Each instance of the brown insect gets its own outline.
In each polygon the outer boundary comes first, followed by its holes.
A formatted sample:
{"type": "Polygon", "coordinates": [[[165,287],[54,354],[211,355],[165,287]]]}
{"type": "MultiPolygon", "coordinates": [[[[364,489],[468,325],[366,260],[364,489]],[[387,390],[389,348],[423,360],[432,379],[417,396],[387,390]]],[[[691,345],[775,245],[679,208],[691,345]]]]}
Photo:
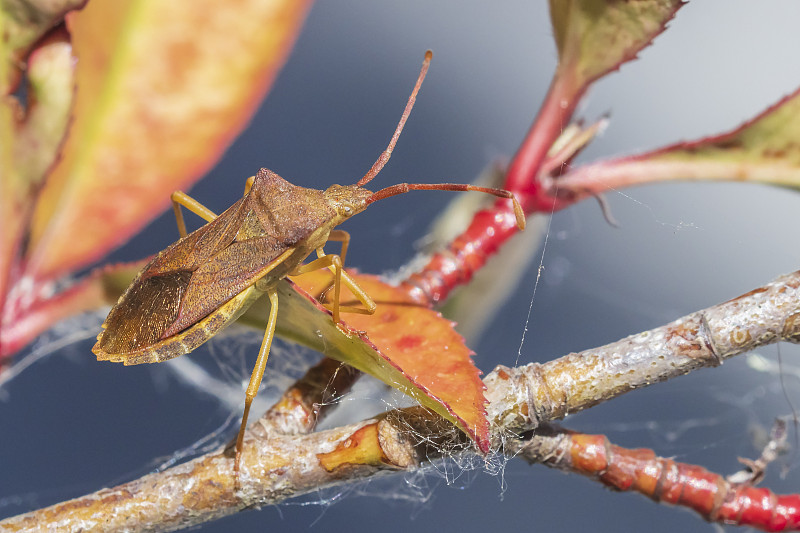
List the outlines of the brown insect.
{"type": "Polygon", "coordinates": [[[343,269],[350,238],[348,233],[334,228],[375,201],[413,190],[477,191],[512,200],[519,228],[524,229],[525,221],[521,207],[512,193],[504,190],[457,184],[396,184],[373,193],[362,187],[377,175],[389,159],[414,103],[432,56],[428,50],[417,81],[389,145],[357,185],[333,185],[323,192],[292,185],[270,170],[261,169],[256,176],[247,180],[244,196],[219,216],[179,190],[171,196],[181,238],[154,257],[137,276],[110,312],[92,350],[98,358],[128,365],[165,361],[192,351],[237,318],[257,299],[266,292],[271,305],[266,331],[246,393],[244,412],[236,443],[234,469],[238,476],[244,433],[250,407],[262,380],[275,328],[278,310],[277,285],[286,275],[298,275],[325,267],[334,272],[332,312],[334,321],[339,324],[341,312],[374,313],[376,304],[343,269]],[[208,221],[206,225],[187,235],[181,205],[208,221]],[[340,284],[348,287],[364,307],[340,305],[340,284]],[[341,255],[326,255],[322,249],[327,241],[342,242],[341,255]],[[318,257],[304,265],[303,260],[314,250],[318,257]]]}

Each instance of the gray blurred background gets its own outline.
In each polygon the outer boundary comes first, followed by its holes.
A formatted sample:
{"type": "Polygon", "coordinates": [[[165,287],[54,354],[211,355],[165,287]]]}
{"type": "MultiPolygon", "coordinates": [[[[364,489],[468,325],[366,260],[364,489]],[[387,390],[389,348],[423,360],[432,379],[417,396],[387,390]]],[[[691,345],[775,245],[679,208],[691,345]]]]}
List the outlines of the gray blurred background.
{"type": "MultiPolygon", "coordinates": [[[[413,1],[385,3],[352,0],[319,2],[312,11],[292,55],[251,126],[191,194],[219,213],[240,195],[244,179],[265,165],[298,185],[323,188],[332,183],[353,183],[368,169],[390,137],[427,48],[435,50],[434,61],[414,111],[389,165],[375,182],[374,189],[401,181],[472,181],[486,166],[514,154],[546,91],[556,61],[546,2],[413,1]]],[[[543,261],[544,272],[531,305],[538,255],[512,297],[473,346],[480,369],[548,359],[598,346],[736,296],[800,266],[795,239],[800,196],[787,190],[740,184],[675,184],[625,190],[607,195],[620,229],[606,224],[596,203],[589,201],[554,216],[543,261]],[[519,348],[529,309],[527,341],[519,348]]],[[[94,362],[89,341],[74,343],[31,368],[0,390],[0,516],[8,516],[138,477],[229,421],[220,440],[234,437],[239,415],[210,396],[183,384],[158,365],[128,368],[94,362]]],[[[707,0],[688,4],[650,49],[593,88],[579,113],[590,121],[611,112],[611,127],[584,153],[583,162],[728,130],[800,86],[796,55],[800,47],[800,3],[707,0]]],[[[497,474],[447,464],[422,475],[396,476],[353,488],[329,490],[281,505],[239,515],[202,527],[203,531],[392,531],[577,530],[712,531],[712,527],[686,511],[659,506],[638,495],[612,493],[585,479],[511,461],[497,474]]],[[[618,445],[654,448],[657,453],[727,474],[739,469],[736,456],[758,457],[754,435],[800,404],[798,349],[780,346],[786,396],[778,373],[758,372],[746,357],[623,397],[564,421],[572,429],[606,434],[618,445]]],[[[346,224],[354,239],[347,263],[374,273],[395,269],[411,257],[431,220],[445,207],[449,193],[419,193],[382,202],[346,224]]],[[[167,213],[113,257],[117,260],[137,259],[161,249],[176,238],[173,215],[167,213]]],[[[238,350],[230,338],[190,356],[222,368],[220,378],[235,385],[248,374],[251,359],[215,363],[218,353],[238,350]]],[[[770,470],[766,485],[780,492],[800,492],[797,456],[791,455],[770,470]]],[[[768,363],[778,365],[777,347],[760,350],[768,363]]],[[[77,323],[93,333],[101,319],[92,316],[77,323]]]]}

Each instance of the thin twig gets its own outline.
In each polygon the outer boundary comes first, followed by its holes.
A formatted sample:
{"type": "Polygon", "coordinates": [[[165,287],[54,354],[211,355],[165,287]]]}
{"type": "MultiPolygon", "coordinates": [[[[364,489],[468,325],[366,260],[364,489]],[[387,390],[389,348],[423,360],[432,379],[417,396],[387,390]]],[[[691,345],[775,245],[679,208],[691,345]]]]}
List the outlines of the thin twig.
{"type": "Polygon", "coordinates": [[[800,525],[800,494],[778,495],[767,489],[754,487],[752,482],[734,482],[696,465],[677,462],[669,458],[659,457],[650,449],[629,449],[614,445],[603,435],[593,435],[578,433],[551,426],[544,426],[525,439],[512,439],[507,442],[506,453],[522,458],[532,464],[542,464],[568,472],[581,474],[616,490],[639,492],[659,503],[666,503],[694,510],[708,521],[733,525],[750,526],[769,531],[795,531],[800,525]]]}

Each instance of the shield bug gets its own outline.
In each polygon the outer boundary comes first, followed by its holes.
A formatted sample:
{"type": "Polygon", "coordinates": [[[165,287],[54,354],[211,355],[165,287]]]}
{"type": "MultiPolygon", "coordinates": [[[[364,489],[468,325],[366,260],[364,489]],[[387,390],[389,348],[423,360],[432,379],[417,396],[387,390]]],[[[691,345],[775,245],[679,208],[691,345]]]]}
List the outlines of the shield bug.
{"type": "Polygon", "coordinates": [[[520,229],[524,228],[525,220],[518,200],[509,191],[458,184],[396,184],[373,193],[362,187],[378,174],[389,159],[414,103],[432,57],[430,50],[426,55],[419,76],[390,143],[363,178],[354,185],[333,185],[322,191],[292,185],[270,170],[263,169],[247,181],[244,196],[219,216],[179,190],[171,196],[181,239],[156,255],[136,277],[106,318],[93,350],[98,359],[133,364],[161,362],[191,352],[241,315],[257,299],[266,293],[271,305],[266,331],[246,392],[244,412],[236,443],[234,470],[238,476],[244,433],[251,404],[261,383],[275,328],[278,310],[277,285],[286,275],[296,275],[327,267],[334,272],[332,310],[333,320],[338,324],[341,312],[374,313],[376,305],[342,268],[350,238],[348,233],[334,228],[375,201],[413,190],[477,191],[511,199],[520,229]],[[181,205],[209,222],[189,235],[186,231],[181,205]],[[339,305],[341,283],[346,285],[364,306],[347,307],[339,305]],[[342,242],[341,255],[325,254],[322,247],[330,240],[342,242]],[[317,258],[303,265],[304,258],[316,251],[317,258]]]}

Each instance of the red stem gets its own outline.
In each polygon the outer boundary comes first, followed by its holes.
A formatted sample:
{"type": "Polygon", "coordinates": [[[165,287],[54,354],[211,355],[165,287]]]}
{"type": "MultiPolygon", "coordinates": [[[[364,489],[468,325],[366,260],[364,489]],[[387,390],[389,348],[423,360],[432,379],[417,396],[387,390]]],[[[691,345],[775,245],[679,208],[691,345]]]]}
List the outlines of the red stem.
{"type": "Polygon", "coordinates": [[[800,530],[800,494],[778,495],[765,488],[757,488],[749,484],[731,483],[721,476],[699,466],[678,462],[657,456],[650,449],[627,449],[611,444],[604,435],[566,434],[569,439],[568,453],[562,456],[553,456],[547,461],[549,465],[570,470],[593,478],[620,491],[637,491],[660,503],[667,503],[692,509],[711,522],[754,527],[766,531],[791,531],[800,530]]]}
{"type": "Polygon", "coordinates": [[[560,69],[556,74],[535,120],[507,169],[504,188],[519,195],[526,213],[537,212],[548,212],[561,208],[558,199],[550,196],[547,191],[543,190],[537,178],[540,169],[550,148],[569,122],[586,87],[575,88],[571,78],[564,76],[561,72],[571,72],[570,69],[560,69]]]}
{"type": "MultiPolygon", "coordinates": [[[[469,227],[449,245],[447,249],[434,255],[422,270],[412,274],[401,284],[414,298],[423,303],[434,304],[444,300],[453,289],[470,281],[475,273],[516,231],[516,223],[509,200],[500,200],[492,207],[476,213],[469,227]]],[[[550,147],[560,134],[572,115],[585,87],[574,88],[574,84],[566,77],[556,74],[539,113],[521,146],[509,165],[503,187],[516,195],[526,216],[536,212],[551,212],[573,203],[552,197],[540,185],[536,177],[550,147]]]]}
{"type": "Polygon", "coordinates": [[[400,285],[418,301],[428,304],[434,304],[445,299],[452,289],[460,285],[469,282],[472,277],[498,249],[502,244],[517,232],[517,221],[509,200],[499,200],[493,207],[476,212],[469,227],[444,250],[435,254],[421,271],[412,274],[400,285]]]}

